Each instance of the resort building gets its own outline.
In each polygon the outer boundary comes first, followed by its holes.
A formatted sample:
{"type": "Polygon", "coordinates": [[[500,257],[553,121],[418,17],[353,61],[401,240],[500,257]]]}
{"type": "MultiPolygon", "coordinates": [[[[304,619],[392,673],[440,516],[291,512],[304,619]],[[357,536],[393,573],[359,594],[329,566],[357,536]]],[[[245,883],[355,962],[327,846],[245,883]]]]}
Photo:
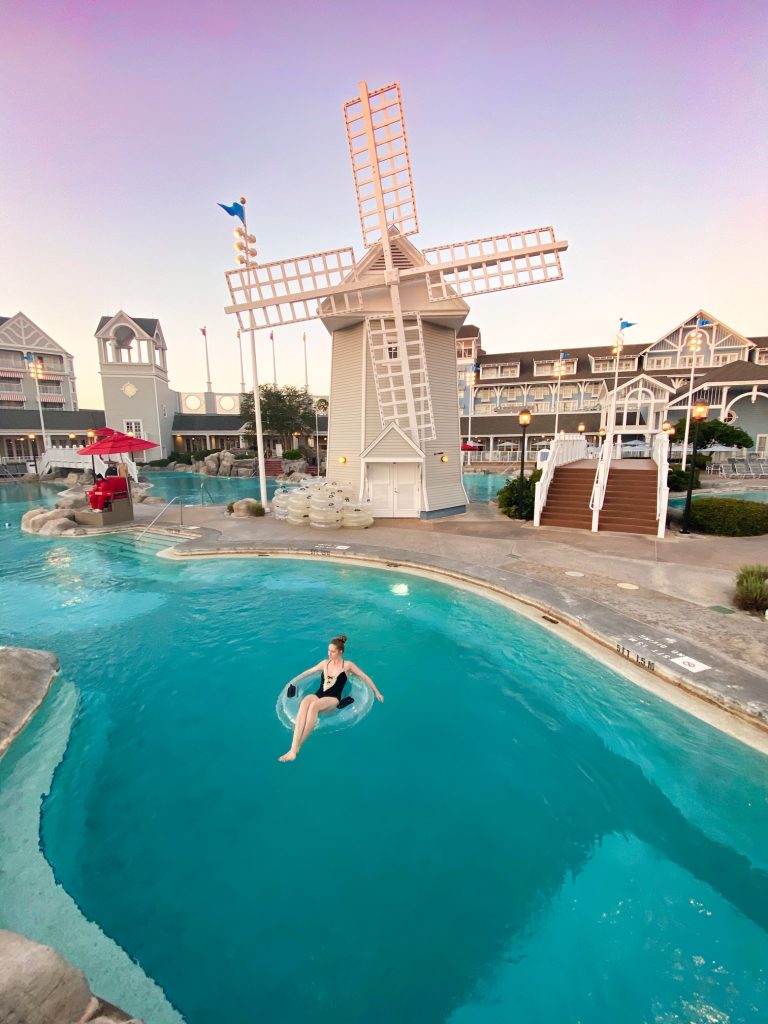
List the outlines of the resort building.
{"type": "MultiPolygon", "coordinates": [[[[673,423],[687,416],[690,405],[702,400],[709,404],[710,416],[739,426],[754,438],[757,453],[768,454],[768,337],[748,338],[701,309],[653,343],[624,344],[617,358],[611,346],[601,345],[557,351],[527,351],[511,353],[481,353],[477,357],[478,373],[473,392],[471,427],[469,415],[462,417],[462,436],[483,446],[482,458],[509,457],[510,449],[518,447],[521,434],[517,413],[527,408],[533,416],[527,436],[533,441],[549,438],[556,433],[582,433],[594,440],[608,423],[615,396],[618,431],[626,437],[650,438],[666,419],[673,423]]],[[[459,369],[458,383],[460,402],[465,378],[459,369]]]]}

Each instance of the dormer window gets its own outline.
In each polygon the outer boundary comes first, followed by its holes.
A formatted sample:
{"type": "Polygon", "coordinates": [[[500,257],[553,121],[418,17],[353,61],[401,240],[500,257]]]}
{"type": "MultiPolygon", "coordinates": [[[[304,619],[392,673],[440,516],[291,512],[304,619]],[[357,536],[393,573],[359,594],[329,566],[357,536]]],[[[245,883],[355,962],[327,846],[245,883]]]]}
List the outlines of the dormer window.
{"type": "Polygon", "coordinates": [[[756,354],[756,363],[760,365],[768,365],[768,349],[759,349],[756,354]]]}
{"type": "Polygon", "coordinates": [[[573,358],[565,358],[560,360],[556,359],[540,360],[534,360],[534,376],[555,376],[559,375],[564,376],[576,374],[577,364],[577,359],[573,358]]]}

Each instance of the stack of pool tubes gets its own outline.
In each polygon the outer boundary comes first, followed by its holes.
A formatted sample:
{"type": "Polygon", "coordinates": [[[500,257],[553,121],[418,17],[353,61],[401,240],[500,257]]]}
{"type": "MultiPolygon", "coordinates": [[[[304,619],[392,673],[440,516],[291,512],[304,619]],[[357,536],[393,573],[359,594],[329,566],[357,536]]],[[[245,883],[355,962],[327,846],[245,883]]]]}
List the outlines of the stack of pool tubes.
{"type": "Polygon", "coordinates": [[[357,501],[351,489],[332,481],[311,481],[293,489],[278,489],[272,499],[272,511],[275,518],[296,526],[310,526],[317,529],[366,528],[374,524],[370,501],[357,501]]]}

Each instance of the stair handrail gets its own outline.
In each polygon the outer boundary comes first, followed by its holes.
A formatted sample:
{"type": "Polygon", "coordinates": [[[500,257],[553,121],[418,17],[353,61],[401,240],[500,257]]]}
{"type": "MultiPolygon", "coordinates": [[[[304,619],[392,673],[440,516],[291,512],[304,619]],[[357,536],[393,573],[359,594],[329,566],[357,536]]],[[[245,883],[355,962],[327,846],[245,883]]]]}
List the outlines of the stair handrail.
{"type": "Polygon", "coordinates": [[[599,525],[599,514],[603,507],[613,453],[613,438],[606,437],[603,442],[598,460],[589,506],[592,511],[592,531],[597,533],[599,525]]]}
{"type": "Polygon", "coordinates": [[[664,431],[660,431],[653,437],[652,452],[651,456],[657,467],[657,499],[656,516],[658,524],[657,536],[662,539],[665,535],[669,493],[668,480],[669,460],[669,437],[664,431]]]}
{"type": "MultiPolygon", "coordinates": [[[[142,539],[143,537],[152,527],[167,509],[176,501],[181,501],[182,496],[180,495],[175,496],[166,503],[157,515],[151,522],[137,537],[137,541],[142,539]]],[[[183,526],[183,504],[180,504],[180,518],[179,525],[183,526]]]]}
{"type": "Polygon", "coordinates": [[[556,467],[586,458],[587,454],[587,440],[580,434],[566,434],[555,437],[550,445],[549,453],[542,472],[542,476],[535,486],[534,515],[533,522],[535,526],[539,526],[542,512],[546,503],[548,492],[556,467]]]}
{"type": "Polygon", "coordinates": [[[210,500],[211,504],[216,504],[210,491],[209,490],[205,481],[201,482],[200,495],[200,502],[201,506],[204,505],[204,493],[207,494],[210,500]]]}

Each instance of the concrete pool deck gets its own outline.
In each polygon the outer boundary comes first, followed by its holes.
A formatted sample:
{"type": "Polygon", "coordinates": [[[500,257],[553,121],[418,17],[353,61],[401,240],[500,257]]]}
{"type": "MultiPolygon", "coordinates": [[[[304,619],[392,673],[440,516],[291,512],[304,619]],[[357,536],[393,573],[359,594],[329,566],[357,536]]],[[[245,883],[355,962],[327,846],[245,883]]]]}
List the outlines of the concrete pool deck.
{"type": "MultiPolygon", "coordinates": [[[[698,698],[691,712],[710,719],[702,700],[750,723],[760,725],[762,736],[745,741],[764,748],[768,729],[768,622],[741,612],[729,614],[735,571],[743,564],[768,561],[766,538],[723,538],[671,533],[665,539],[621,534],[594,534],[571,529],[539,528],[505,518],[494,506],[474,502],[467,514],[443,520],[379,520],[371,530],[323,530],[295,527],[271,518],[237,519],[225,515],[223,506],[188,506],[183,509],[185,534],[190,527],[198,536],[176,542],[171,557],[249,556],[266,555],[354,560],[412,571],[423,570],[465,585],[476,585],[497,598],[515,600],[534,609],[543,626],[562,632],[567,624],[566,639],[588,638],[619,659],[622,671],[639,670],[642,686],[655,679],[654,689],[673,700],[668,683],[698,698]]],[[[137,525],[147,526],[157,514],[157,508],[136,506],[137,525]]],[[[158,519],[157,526],[170,527],[179,524],[179,507],[172,507],[158,519]]],[[[718,721],[718,727],[738,731],[718,721]]]]}

